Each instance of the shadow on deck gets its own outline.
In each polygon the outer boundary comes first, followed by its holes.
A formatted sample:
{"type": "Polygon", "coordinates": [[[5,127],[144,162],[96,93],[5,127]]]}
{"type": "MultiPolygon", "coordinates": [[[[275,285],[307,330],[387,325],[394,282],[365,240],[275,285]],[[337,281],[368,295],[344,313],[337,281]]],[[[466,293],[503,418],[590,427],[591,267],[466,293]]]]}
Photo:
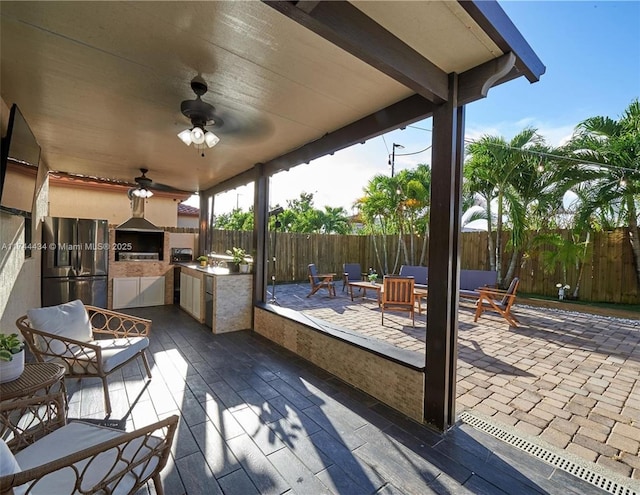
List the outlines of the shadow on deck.
{"type": "MultiPolygon", "coordinates": [[[[314,494],[420,494],[437,493],[538,494],[551,493],[576,494],[605,493],[597,488],[463,423],[441,435],[408,419],[248,330],[216,336],[174,306],[129,310],[153,321],[149,356],[154,378],[148,382],[138,363],[133,363],[109,380],[113,407],[112,420],[123,420],[128,431],[174,413],[182,416],[171,460],[162,474],[167,495],[287,493],[314,494]]],[[[101,386],[98,380],[67,381],[70,398],[70,417],[104,418],[101,386]]],[[[154,489],[150,484],[140,494],[154,489]]]]}

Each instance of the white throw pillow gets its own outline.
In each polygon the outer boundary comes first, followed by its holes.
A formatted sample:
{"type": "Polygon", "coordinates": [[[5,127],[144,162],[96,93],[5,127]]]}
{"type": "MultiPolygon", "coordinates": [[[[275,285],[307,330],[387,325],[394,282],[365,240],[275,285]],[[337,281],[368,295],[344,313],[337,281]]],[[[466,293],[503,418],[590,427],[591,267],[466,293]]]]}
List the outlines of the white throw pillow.
{"type": "MultiPolygon", "coordinates": [[[[88,315],[82,302],[80,299],[67,303],[55,306],[41,308],[31,309],[26,312],[33,328],[62,337],[87,342],[92,339],[92,330],[88,315]]],[[[60,354],[65,352],[66,347],[62,342],[52,341],[50,347],[53,352],[60,354]]]]}
{"type": "Polygon", "coordinates": [[[16,473],[21,471],[21,469],[13,454],[8,447],[3,439],[0,439],[0,477],[16,473]]]}

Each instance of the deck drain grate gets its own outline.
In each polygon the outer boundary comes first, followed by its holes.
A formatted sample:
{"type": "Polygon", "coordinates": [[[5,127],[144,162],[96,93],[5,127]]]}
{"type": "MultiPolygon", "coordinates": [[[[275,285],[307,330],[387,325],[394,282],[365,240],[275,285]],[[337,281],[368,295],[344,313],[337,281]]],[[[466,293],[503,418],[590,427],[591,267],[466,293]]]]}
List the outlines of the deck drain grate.
{"type": "Polygon", "coordinates": [[[472,426],[528,453],[544,461],[589,483],[614,495],[640,495],[638,491],[608,478],[586,467],[582,466],[551,451],[543,447],[534,444],[495,425],[466,411],[459,415],[460,420],[472,426]]]}

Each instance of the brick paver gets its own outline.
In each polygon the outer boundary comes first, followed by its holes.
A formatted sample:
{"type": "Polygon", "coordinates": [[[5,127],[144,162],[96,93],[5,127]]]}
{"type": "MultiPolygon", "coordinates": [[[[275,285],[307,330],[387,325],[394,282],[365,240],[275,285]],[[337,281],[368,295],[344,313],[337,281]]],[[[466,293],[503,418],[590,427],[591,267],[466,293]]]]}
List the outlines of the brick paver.
{"type": "MultiPolygon", "coordinates": [[[[551,444],[630,478],[640,480],[640,320],[626,320],[517,305],[513,309],[521,324],[519,328],[512,328],[499,316],[486,313],[477,323],[473,322],[474,305],[466,301],[461,303],[459,317],[457,411],[470,410],[489,416],[493,421],[515,427],[523,436],[538,437],[551,444]]],[[[356,299],[352,302],[346,292],[331,298],[322,292],[306,299],[307,285],[286,284],[277,288],[278,303],[335,325],[386,341],[394,346],[425,353],[425,315],[416,315],[416,329],[405,315],[390,313],[382,328],[377,304],[371,299],[356,299]]]]}

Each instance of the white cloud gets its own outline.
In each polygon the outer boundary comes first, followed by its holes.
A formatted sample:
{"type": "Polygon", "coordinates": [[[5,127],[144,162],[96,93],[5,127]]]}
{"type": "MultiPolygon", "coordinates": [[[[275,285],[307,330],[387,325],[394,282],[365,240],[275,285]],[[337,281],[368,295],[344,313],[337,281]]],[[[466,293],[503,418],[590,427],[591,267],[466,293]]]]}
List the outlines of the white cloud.
{"type": "Polygon", "coordinates": [[[559,125],[554,123],[544,122],[532,117],[527,117],[514,122],[504,121],[487,125],[467,125],[465,132],[465,139],[468,141],[474,141],[486,135],[499,136],[504,137],[507,141],[511,139],[518,133],[528,127],[534,128],[545,140],[547,144],[556,147],[564,144],[571,138],[576,124],[569,124],[559,125]]]}

